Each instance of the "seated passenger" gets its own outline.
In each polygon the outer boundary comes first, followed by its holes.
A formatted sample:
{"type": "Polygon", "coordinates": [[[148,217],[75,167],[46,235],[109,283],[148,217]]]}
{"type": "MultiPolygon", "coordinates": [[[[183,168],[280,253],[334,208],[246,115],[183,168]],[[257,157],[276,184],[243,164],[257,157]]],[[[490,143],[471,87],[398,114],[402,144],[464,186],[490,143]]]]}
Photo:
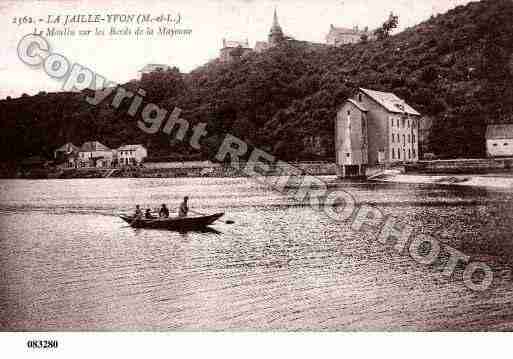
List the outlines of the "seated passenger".
{"type": "Polygon", "coordinates": [[[152,219],[155,217],[151,214],[151,210],[148,208],[147,210],[146,208],[145,217],[147,219],[152,219]]]}
{"type": "Polygon", "coordinates": [[[142,210],[141,210],[139,205],[136,205],[136,208],[134,216],[135,219],[141,219],[143,216],[142,210]]]}
{"type": "Polygon", "coordinates": [[[164,218],[168,218],[169,216],[169,211],[165,204],[162,204],[162,206],[159,212],[159,217],[164,218]]]}

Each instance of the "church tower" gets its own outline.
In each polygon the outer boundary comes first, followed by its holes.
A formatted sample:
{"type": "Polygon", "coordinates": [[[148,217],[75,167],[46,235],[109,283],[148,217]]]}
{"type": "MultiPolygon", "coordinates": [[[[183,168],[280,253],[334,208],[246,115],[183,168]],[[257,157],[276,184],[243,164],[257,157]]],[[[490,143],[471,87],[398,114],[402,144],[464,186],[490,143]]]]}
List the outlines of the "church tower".
{"type": "Polygon", "coordinates": [[[274,46],[283,41],[284,37],[283,32],[279,24],[276,9],[276,7],[274,11],[273,23],[268,36],[268,42],[270,46],[274,46]]]}

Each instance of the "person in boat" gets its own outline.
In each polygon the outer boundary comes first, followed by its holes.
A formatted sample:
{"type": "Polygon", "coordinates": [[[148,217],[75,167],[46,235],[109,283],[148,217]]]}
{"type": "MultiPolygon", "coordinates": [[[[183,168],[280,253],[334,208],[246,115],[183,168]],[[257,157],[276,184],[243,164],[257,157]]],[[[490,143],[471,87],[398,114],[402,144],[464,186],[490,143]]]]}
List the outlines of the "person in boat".
{"type": "Polygon", "coordinates": [[[147,210],[146,208],[145,217],[147,219],[153,219],[156,218],[152,215],[151,211],[152,210],[148,208],[147,210]]]}
{"type": "Polygon", "coordinates": [[[140,219],[144,216],[143,215],[142,211],[139,205],[136,205],[136,208],[134,216],[135,219],[140,219]]]}
{"type": "Polygon", "coordinates": [[[159,217],[162,218],[168,218],[169,216],[169,211],[165,204],[162,204],[162,206],[159,211],[159,217]]]}
{"type": "Polygon", "coordinates": [[[182,218],[187,216],[189,210],[188,205],[188,196],[185,196],[184,199],[179,208],[179,217],[182,218]]]}

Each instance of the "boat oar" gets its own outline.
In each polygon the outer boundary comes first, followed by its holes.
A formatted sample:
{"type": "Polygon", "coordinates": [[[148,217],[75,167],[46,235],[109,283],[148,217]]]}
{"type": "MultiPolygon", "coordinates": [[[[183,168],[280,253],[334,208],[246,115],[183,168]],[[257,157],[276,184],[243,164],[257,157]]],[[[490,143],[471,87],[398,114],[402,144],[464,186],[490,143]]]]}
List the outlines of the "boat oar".
{"type": "MultiPolygon", "coordinates": [[[[216,220],[224,223],[227,224],[233,224],[236,223],[232,220],[222,221],[224,220],[218,219],[216,220]]],[[[203,216],[207,216],[209,215],[200,212],[194,211],[189,209],[190,212],[203,216]]]]}

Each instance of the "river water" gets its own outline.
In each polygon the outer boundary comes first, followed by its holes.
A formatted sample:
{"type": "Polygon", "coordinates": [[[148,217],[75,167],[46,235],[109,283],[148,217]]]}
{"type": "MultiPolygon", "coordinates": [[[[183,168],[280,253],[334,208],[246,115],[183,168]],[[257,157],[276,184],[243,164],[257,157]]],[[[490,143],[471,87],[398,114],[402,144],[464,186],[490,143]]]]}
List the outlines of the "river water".
{"type": "Polygon", "coordinates": [[[163,179],[0,180],[0,329],[7,330],[513,330],[513,286],[511,272],[513,261],[513,193],[462,187],[373,183],[348,183],[337,185],[354,196],[359,203],[372,204],[399,221],[408,223],[417,231],[429,235],[477,260],[484,261],[493,269],[494,279],[490,288],[482,292],[471,291],[463,283],[460,272],[448,279],[441,277],[439,267],[416,264],[411,258],[373,240],[370,232],[353,232],[349,223],[334,223],[325,214],[297,204],[292,198],[245,178],[183,178],[163,179]],[[203,213],[225,212],[225,218],[234,224],[220,223],[213,226],[217,232],[182,233],[154,230],[136,230],[126,226],[115,214],[132,211],[136,203],[154,208],[165,202],[175,211],[183,195],[190,195],[190,208],[203,213]]]}

